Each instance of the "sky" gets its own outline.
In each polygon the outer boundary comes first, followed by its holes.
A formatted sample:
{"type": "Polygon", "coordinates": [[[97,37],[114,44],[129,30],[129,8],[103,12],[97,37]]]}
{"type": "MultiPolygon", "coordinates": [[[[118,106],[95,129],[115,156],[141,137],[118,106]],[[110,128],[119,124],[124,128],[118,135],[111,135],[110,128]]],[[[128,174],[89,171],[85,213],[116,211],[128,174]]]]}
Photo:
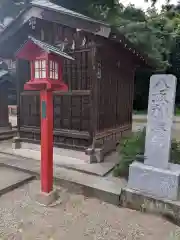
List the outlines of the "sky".
{"type": "MultiPolygon", "coordinates": [[[[119,1],[125,5],[125,6],[131,3],[132,4],[133,4],[137,7],[141,8],[145,10],[150,6],[152,5],[149,3],[147,3],[143,0],[121,0],[119,1]]],[[[159,10],[161,7],[161,5],[165,4],[166,1],[164,0],[157,0],[156,8],[159,10]]],[[[179,1],[177,0],[171,0],[170,3],[175,4],[179,1]]]]}

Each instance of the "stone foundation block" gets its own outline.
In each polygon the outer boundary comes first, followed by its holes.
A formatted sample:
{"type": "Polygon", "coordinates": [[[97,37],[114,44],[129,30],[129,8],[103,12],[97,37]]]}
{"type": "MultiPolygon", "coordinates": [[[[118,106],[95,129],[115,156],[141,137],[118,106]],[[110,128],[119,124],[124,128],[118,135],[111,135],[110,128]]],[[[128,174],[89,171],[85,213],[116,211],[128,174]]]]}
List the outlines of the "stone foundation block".
{"type": "Polygon", "coordinates": [[[46,206],[48,206],[55,202],[56,202],[56,201],[59,197],[58,192],[55,190],[49,193],[40,192],[40,193],[36,195],[36,201],[40,204],[46,206]]]}
{"type": "Polygon", "coordinates": [[[19,137],[15,137],[13,138],[12,147],[14,149],[20,149],[21,147],[21,139],[19,137]]]}
{"type": "Polygon", "coordinates": [[[179,183],[180,171],[172,168],[169,170],[161,169],[146,165],[138,162],[135,162],[130,166],[129,173],[128,188],[139,191],[139,192],[150,195],[155,197],[160,198],[171,200],[178,200],[179,198],[179,183]]]}

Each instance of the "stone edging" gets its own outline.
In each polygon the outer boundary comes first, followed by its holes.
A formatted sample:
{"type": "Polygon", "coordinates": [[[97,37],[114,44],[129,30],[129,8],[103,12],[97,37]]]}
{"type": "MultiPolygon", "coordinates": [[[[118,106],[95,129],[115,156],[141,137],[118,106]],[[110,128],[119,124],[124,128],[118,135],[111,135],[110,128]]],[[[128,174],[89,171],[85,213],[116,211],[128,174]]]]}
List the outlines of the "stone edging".
{"type": "Polygon", "coordinates": [[[139,192],[135,191],[131,189],[122,189],[120,199],[120,205],[127,208],[131,208],[131,209],[140,211],[144,213],[150,213],[162,216],[163,217],[177,225],[180,226],[180,202],[164,200],[165,199],[156,199],[152,196],[148,196],[139,192]]]}
{"type": "MultiPolygon", "coordinates": [[[[71,191],[78,188],[85,196],[95,197],[101,200],[115,205],[119,205],[119,201],[121,192],[121,186],[117,185],[110,179],[108,182],[107,178],[91,175],[87,176],[87,174],[81,173],[76,171],[70,170],[63,168],[59,167],[54,170],[54,179],[55,183],[59,184],[64,187],[71,190],[71,191]],[[76,176],[72,175],[75,173],[76,176]]],[[[11,155],[5,154],[1,154],[0,161],[0,165],[22,171],[33,175],[39,178],[40,174],[40,162],[35,160],[29,159],[25,159],[21,157],[16,157],[11,155]]]]}
{"type": "MultiPolygon", "coordinates": [[[[155,199],[154,197],[145,195],[139,192],[129,189],[123,187],[119,185],[118,180],[114,186],[114,182],[109,181],[110,185],[106,188],[106,183],[107,179],[94,176],[90,176],[96,180],[91,182],[89,182],[83,178],[81,180],[73,179],[73,175],[69,175],[70,170],[60,168],[59,167],[60,171],[55,170],[54,177],[55,183],[59,184],[64,187],[71,191],[75,192],[79,191],[86,196],[91,197],[95,197],[101,200],[112,204],[120,207],[124,207],[129,208],[140,211],[144,213],[151,213],[160,215],[163,217],[180,226],[180,202],[173,201],[169,201],[162,199],[155,199]],[[112,188],[110,187],[112,183],[112,188]]],[[[29,173],[34,175],[39,179],[40,171],[40,165],[37,161],[29,159],[23,160],[23,158],[20,160],[12,156],[7,157],[7,155],[3,155],[5,156],[0,158],[0,165],[29,173]]]]}

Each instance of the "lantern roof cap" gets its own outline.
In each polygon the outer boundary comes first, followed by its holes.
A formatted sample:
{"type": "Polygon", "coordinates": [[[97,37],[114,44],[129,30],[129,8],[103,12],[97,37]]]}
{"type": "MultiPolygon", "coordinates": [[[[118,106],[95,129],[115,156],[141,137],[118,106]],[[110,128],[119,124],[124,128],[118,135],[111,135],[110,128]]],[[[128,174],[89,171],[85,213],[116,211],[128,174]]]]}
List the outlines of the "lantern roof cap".
{"type": "Polygon", "coordinates": [[[18,56],[18,54],[29,41],[30,41],[37,46],[43,50],[48,53],[52,53],[56,55],[58,55],[65,58],[70,60],[74,60],[75,59],[63,51],[59,48],[42,41],[39,40],[31,36],[28,36],[28,39],[21,47],[16,53],[16,56],[18,56]]]}

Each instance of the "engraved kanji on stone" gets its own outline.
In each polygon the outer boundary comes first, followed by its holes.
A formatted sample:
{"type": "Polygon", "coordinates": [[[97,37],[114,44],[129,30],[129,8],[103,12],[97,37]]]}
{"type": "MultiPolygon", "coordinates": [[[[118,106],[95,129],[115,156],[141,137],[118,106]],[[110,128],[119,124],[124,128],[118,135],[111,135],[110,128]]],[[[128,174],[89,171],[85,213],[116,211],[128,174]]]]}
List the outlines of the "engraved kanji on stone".
{"type": "Polygon", "coordinates": [[[168,97],[168,91],[171,90],[169,85],[166,83],[165,79],[160,79],[153,87],[154,92],[152,93],[151,106],[151,116],[156,119],[160,119],[163,120],[168,115],[169,103],[170,103],[168,97]]]}

